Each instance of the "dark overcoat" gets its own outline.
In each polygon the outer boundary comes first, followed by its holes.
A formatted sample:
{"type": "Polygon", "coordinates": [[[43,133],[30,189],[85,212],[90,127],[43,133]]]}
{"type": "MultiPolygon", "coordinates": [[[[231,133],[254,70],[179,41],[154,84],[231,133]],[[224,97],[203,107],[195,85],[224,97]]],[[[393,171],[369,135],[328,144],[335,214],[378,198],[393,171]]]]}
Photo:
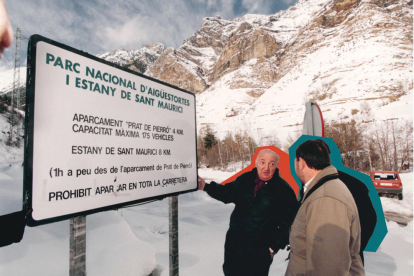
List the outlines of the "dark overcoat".
{"type": "Polygon", "coordinates": [[[235,207],[230,218],[230,226],[226,236],[225,249],[225,260],[223,267],[225,275],[250,276],[268,275],[269,267],[272,261],[269,248],[272,248],[276,252],[280,249],[284,249],[289,241],[289,229],[294,219],[299,206],[296,195],[288,183],[280,177],[278,168],[275,172],[272,178],[254,195],[254,189],[256,184],[257,170],[255,167],[253,170],[245,173],[240,176],[234,181],[223,185],[213,182],[205,186],[204,190],[212,197],[225,203],[234,203],[235,207]]]}

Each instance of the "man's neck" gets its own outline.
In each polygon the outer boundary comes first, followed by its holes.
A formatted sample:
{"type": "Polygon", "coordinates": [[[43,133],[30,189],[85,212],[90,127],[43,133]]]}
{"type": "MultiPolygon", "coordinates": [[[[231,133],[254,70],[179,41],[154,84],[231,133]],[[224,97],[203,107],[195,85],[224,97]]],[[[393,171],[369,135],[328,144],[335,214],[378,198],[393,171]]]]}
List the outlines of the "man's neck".
{"type": "Polygon", "coordinates": [[[304,182],[306,183],[310,181],[312,179],[318,174],[320,174],[318,173],[322,171],[320,170],[309,169],[308,172],[307,172],[304,180],[305,180],[304,182]]]}
{"type": "Polygon", "coordinates": [[[310,179],[304,184],[303,185],[304,192],[305,194],[307,190],[311,181],[312,181],[314,177],[310,179]]]}

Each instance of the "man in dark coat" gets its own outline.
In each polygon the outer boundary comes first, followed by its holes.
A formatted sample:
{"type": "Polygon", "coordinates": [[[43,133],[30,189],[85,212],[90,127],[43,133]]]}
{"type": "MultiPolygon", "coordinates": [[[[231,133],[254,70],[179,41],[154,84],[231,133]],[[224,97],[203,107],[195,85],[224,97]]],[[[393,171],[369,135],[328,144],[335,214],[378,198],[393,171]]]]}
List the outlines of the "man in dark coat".
{"type": "Polygon", "coordinates": [[[206,185],[204,180],[199,177],[199,189],[205,191],[212,197],[225,203],[235,203],[235,208],[230,217],[230,226],[226,236],[223,270],[226,276],[267,276],[274,255],[280,249],[284,249],[289,240],[289,229],[293,221],[299,206],[295,193],[287,182],[281,178],[277,168],[279,156],[274,152],[266,148],[258,153],[256,161],[256,167],[252,170],[241,175],[233,182],[222,185],[212,182],[206,185]]]}

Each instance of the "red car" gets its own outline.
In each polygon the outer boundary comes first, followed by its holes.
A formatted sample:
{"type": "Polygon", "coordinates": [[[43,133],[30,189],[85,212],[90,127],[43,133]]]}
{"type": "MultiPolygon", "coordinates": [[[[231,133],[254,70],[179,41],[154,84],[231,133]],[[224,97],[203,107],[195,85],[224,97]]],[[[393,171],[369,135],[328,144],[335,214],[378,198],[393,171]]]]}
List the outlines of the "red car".
{"type": "Polygon", "coordinates": [[[391,171],[372,171],[370,175],[377,192],[381,197],[381,195],[390,196],[398,196],[399,200],[402,200],[403,198],[402,184],[401,179],[398,173],[399,172],[391,171]]]}

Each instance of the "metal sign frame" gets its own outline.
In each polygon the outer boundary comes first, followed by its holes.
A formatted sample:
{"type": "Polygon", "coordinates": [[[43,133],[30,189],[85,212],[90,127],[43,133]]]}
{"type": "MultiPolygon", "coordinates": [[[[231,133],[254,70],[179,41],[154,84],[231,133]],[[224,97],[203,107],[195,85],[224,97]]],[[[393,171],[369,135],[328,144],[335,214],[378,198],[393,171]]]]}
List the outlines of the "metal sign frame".
{"type": "MultiPolygon", "coordinates": [[[[33,201],[33,159],[34,137],[35,87],[37,43],[42,42],[52,45],[81,56],[126,72],[157,83],[194,96],[194,125],[196,126],[196,113],[195,94],[167,83],[157,80],[104,60],[97,57],[44,37],[39,35],[34,35],[29,38],[27,61],[26,105],[25,111],[26,113],[25,119],[24,174],[23,179],[24,183],[23,196],[23,208],[27,210],[31,210],[33,201]]],[[[35,226],[65,220],[72,218],[109,210],[119,209],[120,208],[156,200],[160,200],[168,197],[195,191],[197,190],[197,184],[196,187],[191,189],[157,196],[140,199],[83,211],[60,216],[53,217],[41,220],[35,220],[30,213],[28,220],[28,226],[35,226]]],[[[197,152],[197,133],[195,127],[194,131],[195,147],[195,152],[197,152]]],[[[197,164],[198,158],[196,154],[195,159],[196,164],[194,165],[196,172],[196,176],[198,176],[197,164]]]]}

